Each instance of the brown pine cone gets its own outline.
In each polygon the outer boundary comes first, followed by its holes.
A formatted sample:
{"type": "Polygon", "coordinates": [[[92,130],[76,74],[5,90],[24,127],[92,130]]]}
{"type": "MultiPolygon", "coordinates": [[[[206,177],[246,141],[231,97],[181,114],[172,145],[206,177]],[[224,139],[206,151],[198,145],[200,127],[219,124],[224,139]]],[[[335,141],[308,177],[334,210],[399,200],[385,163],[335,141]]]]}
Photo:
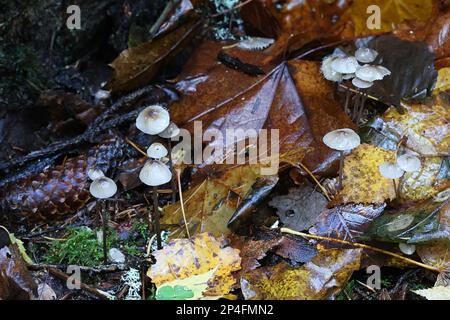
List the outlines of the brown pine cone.
{"type": "Polygon", "coordinates": [[[93,149],[86,155],[82,155],[72,158],[67,159],[63,164],[51,167],[38,174],[20,180],[12,184],[5,186],[0,192],[2,212],[11,212],[14,216],[23,217],[30,222],[52,220],[66,214],[73,213],[82,208],[91,197],[89,191],[90,184],[87,173],[90,168],[97,167],[106,173],[109,169],[118,165],[118,160],[122,158],[124,145],[123,140],[119,139],[113,139],[98,147],[93,149]]]}

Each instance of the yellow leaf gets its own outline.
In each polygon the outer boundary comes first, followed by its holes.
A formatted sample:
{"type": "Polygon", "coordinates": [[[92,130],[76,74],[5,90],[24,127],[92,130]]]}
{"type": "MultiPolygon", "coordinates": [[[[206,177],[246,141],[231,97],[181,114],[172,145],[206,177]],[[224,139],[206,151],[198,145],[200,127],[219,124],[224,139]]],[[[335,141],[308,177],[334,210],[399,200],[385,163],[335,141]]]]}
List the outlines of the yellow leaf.
{"type": "Polygon", "coordinates": [[[158,288],[172,281],[185,279],[195,275],[200,275],[215,269],[214,275],[208,282],[208,288],[204,293],[205,296],[222,296],[228,294],[235,284],[235,280],[231,273],[241,268],[241,259],[239,255],[239,250],[226,246],[224,239],[219,240],[207,233],[197,234],[193,239],[175,239],[168,243],[164,248],[153,253],[156,259],[156,264],[152,265],[148,271],[147,275],[151,278],[158,288]]]}
{"type": "MultiPolygon", "coordinates": [[[[226,235],[230,233],[227,224],[239,205],[252,188],[253,184],[259,179],[267,179],[275,184],[276,178],[270,176],[264,177],[260,177],[260,166],[253,166],[245,165],[224,170],[221,172],[214,172],[198,185],[191,188],[183,194],[184,204],[188,227],[191,235],[202,232],[209,232],[216,236],[226,235]]],[[[171,234],[171,238],[187,236],[183,219],[180,202],[163,207],[164,214],[161,220],[161,224],[173,225],[177,226],[171,234]]]]}
{"type": "Polygon", "coordinates": [[[360,269],[361,249],[333,249],[329,250],[321,250],[313,260],[298,268],[293,268],[285,263],[280,263],[273,267],[261,267],[246,274],[241,277],[241,286],[244,296],[248,300],[310,300],[327,299],[332,297],[339,292],[351,276],[354,271],[360,269]]]}
{"type": "Polygon", "coordinates": [[[438,73],[437,83],[433,92],[436,96],[439,92],[443,92],[449,90],[450,88],[450,67],[445,67],[447,68],[441,68],[438,73]]]}
{"type": "Polygon", "coordinates": [[[384,162],[389,161],[394,162],[394,152],[370,145],[366,144],[362,144],[357,148],[352,151],[350,155],[346,156],[344,164],[343,188],[332,202],[336,204],[349,203],[364,203],[368,204],[372,203],[376,204],[385,202],[386,200],[395,198],[395,192],[393,180],[382,177],[379,171],[379,166],[384,162]]]}
{"type": "Polygon", "coordinates": [[[374,32],[381,33],[390,32],[394,30],[398,24],[405,20],[412,20],[425,21],[429,19],[431,15],[433,6],[433,0],[359,0],[353,2],[350,10],[352,19],[354,23],[356,35],[364,35],[373,34],[374,32]],[[369,7],[374,5],[379,7],[381,16],[380,19],[381,24],[379,29],[369,29],[367,23],[373,12],[367,13],[369,7]]]}
{"type": "Polygon", "coordinates": [[[203,298],[203,293],[208,287],[208,282],[213,276],[215,272],[215,268],[211,270],[202,274],[179,280],[175,280],[165,283],[157,288],[156,295],[156,300],[171,300],[175,299],[179,300],[181,297],[176,295],[176,291],[175,288],[181,288],[184,292],[182,293],[187,293],[186,297],[182,300],[197,300],[203,298]]]}
{"type": "Polygon", "coordinates": [[[404,104],[405,112],[401,115],[397,109],[392,107],[387,110],[383,116],[387,129],[395,133],[398,137],[402,137],[406,138],[406,147],[424,156],[448,156],[450,148],[450,108],[442,101],[437,101],[431,105],[419,104],[404,104]]]}

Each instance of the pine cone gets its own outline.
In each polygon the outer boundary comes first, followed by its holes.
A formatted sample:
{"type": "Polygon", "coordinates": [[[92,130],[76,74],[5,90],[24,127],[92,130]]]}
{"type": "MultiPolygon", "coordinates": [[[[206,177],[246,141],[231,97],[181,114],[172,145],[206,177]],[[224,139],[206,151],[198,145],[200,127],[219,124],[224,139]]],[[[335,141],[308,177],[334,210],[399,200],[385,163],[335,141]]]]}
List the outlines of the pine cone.
{"type": "Polygon", "coordinates": [[[14,183],[4,187],[1,193],[1,206],[4,212],[10,211],[14,216],[24,217],[29,221],[43,221],[57,219],[61,216],[66,214],[73,213],[80,209],[88,202],[91,197],[89,191],[89,182],[87,173],[90,168],[97,167],[106,173],[109,169],[118,165],[118,160],[123,157],[124,142],[120,139],[113,139],[98,147],[93,149],[86,155],[82,155],[72,158],[67,159],[64,163],[47,169],[39,174],[22,179],[14,183]]]}

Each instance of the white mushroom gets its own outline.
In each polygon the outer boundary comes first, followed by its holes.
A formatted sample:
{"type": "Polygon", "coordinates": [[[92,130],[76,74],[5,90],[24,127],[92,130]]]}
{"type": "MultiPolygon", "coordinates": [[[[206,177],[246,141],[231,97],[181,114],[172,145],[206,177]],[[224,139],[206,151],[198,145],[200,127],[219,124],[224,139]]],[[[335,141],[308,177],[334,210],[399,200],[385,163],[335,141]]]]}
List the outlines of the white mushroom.
{"type": "Polygon", "coordinates": [[[353,77],[352,83],[354,86],[360,89],[365,89],[369,88],[373,86],[373,82],[370,82],[362,80],[359,78],[355,77],[354,79],[353,77]]]}
{"type": "Polygon", "coordinates": [[[383,162],[379,167],[379,171],[382,176],[389,179],[397,179],[403,176],[404,172],[401,168],[399,168],[395,163],[387,162],[383,162]]]}
{"type": "Polygon", "coordinates": [[[328,133],[323,137],[323,141],[326,145],[332,149],[342,151],[350,150],[355,148],[360,145],[360,137],[356,132],[351,129],[347,128],[335,130],[328,133]]]}
{"type": "Polygon", "coordinates": [[[383,76],[383,77],[391,75],[391,71],[388,69],[384,67],[379,65],[380,66],[376,66],[376,67],[378,70],[383,76]]]}
{"type": "Polygon", "coordinates": [[[344,80],[349,80],[354,78],[355,77],[355,73],[352,73],[348,74],[342,74],[343,81],[344,80]]]}
{"type": "Polygon", "coordinates": [[[331,55],[326,57],[322,60],[321,71],[323,75],[327,80],[335,82],[339,82],[342,81],[342,74],[338,72],[334,71],[331,65],[336,58],[337,60],[337,57],[331,55]]]}
{"type": "Polygon", "coordinates": [[[96,179],[92,182],[89,189],[92,196],[99,199],[106,199],[112,197],[117,191],[117,186],[115,182],[111,179],[103,176],[96,179]]]}
{"type": "Polygon", "coordinates": [[[407,255],[413,255],[416,250],[416,246],[412,244],[400,243],[399,244],[399,248],[401,251],[403,253],[407,255]]]}
{"type": "Polygon", "coordinates": [[[153,161],[148,161],[144,166],[140,172],[139,177],[142,182],[147,185],[152,186],[159,186],[169,182],[172,178],[172,174],[169,168],[160,161],[155,160],[153,161]]]}
{"type": "Polygon", "coordinates": [[[375,50],[368,48],[362,47],[364,48],[360,48],[355,52],[355,56],[358,61],[362,63],[369,63],[373,62],[377,58],[378,54],[375,50]]]}
{"type": "Polygon", "coordinates": [[[160,159],[164,157],[168,154],[168,151],[164,145],[160,143],[156,142],[157,143],[153,143],[147,150],[147,153],[148,157],[155,159],[160,159]]]}
{"type": "Polygon", "coordinates": [[[344,155],[344,151],[353,149],[360,145],[360,138],[358,134],[351,129],[347,128],[339,129],[328,133],[323,137],[323,141],[325,145],[326,145],[332,149],[340,151],[339,176],[339,189],[343,188],[342,187],[343,171],[344,155]]]}
{"type": "Polygon", "coordinates": [[[348,74],[355,73],[359,67],[360,67],[356,58],[354,57],[348,56],[350,57],[339,57],[335,59],[331,62],[331,68],[336,72],[338,72],[344,74],[348,74]]]}
{"type": "Polygon", "coordinates": [[[148,107],[141,111],[136,119],[136,127],[143,132],[147,134],[154,135],[158,134],[162,132],[169,126],[170,122],[170,116],[167,110],[163,107],[159,105],[153,105],[148,107]]]}
{"type": "Polygon", "coordinates": [[[173,122],[170,122],[169,126],[162,132],[158,135],[163,138],[168,139],[175,137],[179,135],[180,131],[179,127],[173,122]]]}
{"type": "Polygon", "coordinates": [[[263,50],[265,49],[274,43],[274,39],[258,37],[250,37],[252,38],[245,39],[240,41],[237,45],[238,48],[246,50],[250,50],[254,51],[263,50]]]}
{"type": "Polygon", "coordinates": [[[101,177],[104,177],[104,173],[100,169],[94,168],[92,168],[88,170],[87,174],[89,178],[93,181],[101,177]]]}
{"type": "Polygon", "coordinates": [[[419,158],[415,156],[408,154],[403,154],[397,158],[397,165],[403,170],[407,172],[415,172],[421,169],[421,162],[419,158]]]}
{"type": "Polygon", "coordinates": [[[376,66],[368,65],[364,65],[356,70],[355,75],[360,79],[367,82],[372,82],[377,80],[381,80],[385,77],[385,72],[384,72],[376,66]]]}

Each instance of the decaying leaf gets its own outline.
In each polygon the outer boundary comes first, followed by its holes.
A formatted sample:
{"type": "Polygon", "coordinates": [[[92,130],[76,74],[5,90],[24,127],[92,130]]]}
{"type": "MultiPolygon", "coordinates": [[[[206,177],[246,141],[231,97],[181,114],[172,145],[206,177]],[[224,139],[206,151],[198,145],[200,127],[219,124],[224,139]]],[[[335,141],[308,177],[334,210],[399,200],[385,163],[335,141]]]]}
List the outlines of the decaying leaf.
{"type": "Polygon", "coordinates": [[[413,244],[426,243],[437,241],[449,244],[450,238],[450,204],[449,200],[442,202],[435,202],[428,200],[411,205],[411,204],[389,211],[374,221],[369,227],[365,236],[381,241],[394,242],[401,242],[413,244]]]}
{"type": "Polygon", "coordinates": [[[132,90],[149,83],[162,67],[167,63],[169,59],[173,57],[182,50],[185,45],[192,39],[199,25],[197,21],[193,21],[182,25],[166,34],[152,41],[144,43],[124,51],[111,64],[115,71],[114,76],[107,85],[109,89],[116,92],[124,92],[132,90]]]}
{"type": "Polygon", "coordinates": [[[229,293],[235,284],[235,280],[230,273],[241,269],[241,259],[239,255],[239,250],[234,249],[226,245],[224,240],[217,239],[207,233],[203,233],[197,235],[191,239],[176,239],[169,242],[164,248],[153,253],[156,259],[156,263],[150,267],[147,274],[152,280],[158,288],[172,281],[185,279],[197,275],[203,275],[211,270],[215,270],[214,274],[208,282],[208,288],[204,293],[205,296],[210,296],[219,297],[229,293]]]}
{"type": "Polygon", "coordinates": [[[439,193],[440,191],[450,187],[450,179],[446,175],[442,177],[441,175],[442,169],[445,164],[445,158],[439,157],[428,157],[422,159],[422,166],[420,170],[416,172],[405,172],[404,176],[402,177],[400,187],[400,197],[404,200],[417,201],[429,199],[439,193]]]}
{"type": "Polygon", "coordinates": [[[438,268],[443,271],[450,272],[450,247],[447,243],[437,242],[439,243],[434,243],[417,245],[416,249],[418,254],[423,262],[427,264],[438,268]]]}
{"type": "Polygon", "coordinates": [[[450,108],[442,102],[438,101],[434,105],[416,104],[410,104],[403,106],[406,110],[405,114],[400,114],[396,108],[389,108],[383,116],[385,123],[387,129],[392,131],[399,137],[404,137],[407,139],[405,145],[410,149],[424,156],[448,156],[450,148],[450,108]]]}
{"type": "Polygon", "coordinates": [[[328,209],[321,213],[316,224],[310,229],[310,233],[319,235],[347,240],[353,240],[363,234],[373,220],[377,218],[382,214],[386,204],[376,205],[348,204],[349,205],[338,206],[331,209],[328,209]]]}
{"type": "Polygon", "coordinates": [[[441,68],[438,72],[438,76],[436,85],[433,92],[434,94],[438,94],[440,92],[444,92],[450,90],[450,67],[444,67],[446,68],[441,68]]]}
{"type": "Polygon", "coordinates": [[[243,294],[246,300],[252,300],[265,299],[288,300],[292,299],[299,300],[309,300],[328,299],[335,296],[342,288],[346,283],[354,271],[359,269],[360,263],[361,253],[360,249],[349,249],[347,250],[336,249],[322,250],[313,260],[298,268],[293,268],[283,262],[272,267],[262,267],[254,270],[242,276],[240,281],[243,294]]]}
{"type": "Polygon", "coordinates": [[[335,204],[360,203],[371,204],[380,204],[388,200],[395,198],[395,191],[393,181],[382,176],[379,171],[379,166],[385,162],[394,160],[394,152],[386,150],[381,148],[366,144],[362,144],[345,157],[344,165],[343,188],[332,202],[335,204]]]}
{"type": "Polygon", "coordinates": [[[325,197],[308,185],[304,185],[294,189],[290,189],[288,195],[280,195],[273,198],[268,204],[277,209],[277,213],[283,226],[298,231],[308,230],[316,221],[319,215],[326,207],[327,201],[325,197]]]}
{"type": "MultiPolygon", "coordinates": [[[[383,33],[392,31],[398,24],[405,20],[414,20],[425,21],[429,19],[431,15],[433,7],[433,0],[359,0],[352,2],[351,11],[351,17],[353,21],[356,35],[366,35],[375,32],[383,33]],[[377,6],[381,11],[380,27],[369,29],[368,26],[368,19],[375,14],[377,9],[368,12],[368,8],[375,8],[373,6],[377,6]]],[[[373,19],[369,21],[377,21],[373,19]]]]}
{"type": "Polygon", "coordinates": [[[450,300],[450,286],[438,286],[427,289],[414,290],[415,293],[424,297],[428,300],[450,300]]]}
{"type": "Polygon", "coordinates": [[[157,288],[156,295],[156,300],[197,300],[203,298],[203,293],[208,287],[208,283],[214,275],[216,270],[212,269],[206,273],[189,277],[184,279],[167,282],[157,288]]]}
{"type": "MultiPolygon", "coordinates": [[[[223,171],[217,171],[211,170],[206,178],[198,185],[191,188],[183,194],[184,204],[188,226],[191,235],[203,232],[209,232],[217,236],[224,234],[228,234],[230,231],[227,227],[228,222],[238,208],[240,203],[245,200],[247,196],[251,197],[256,193],[254,187],[270,186],[269,189],[274,187],[278,179],[276,176],[260,176],[260,166],[239,166],[232,168],[223,168],[223,171]]],[[[181,204],[179,202],[164,207],[164,214],[161,220],[162,224],[172,225],[176,226],[171,234],[171,238],[186,236],[186,231],[181,208],[181,204]]]]}

